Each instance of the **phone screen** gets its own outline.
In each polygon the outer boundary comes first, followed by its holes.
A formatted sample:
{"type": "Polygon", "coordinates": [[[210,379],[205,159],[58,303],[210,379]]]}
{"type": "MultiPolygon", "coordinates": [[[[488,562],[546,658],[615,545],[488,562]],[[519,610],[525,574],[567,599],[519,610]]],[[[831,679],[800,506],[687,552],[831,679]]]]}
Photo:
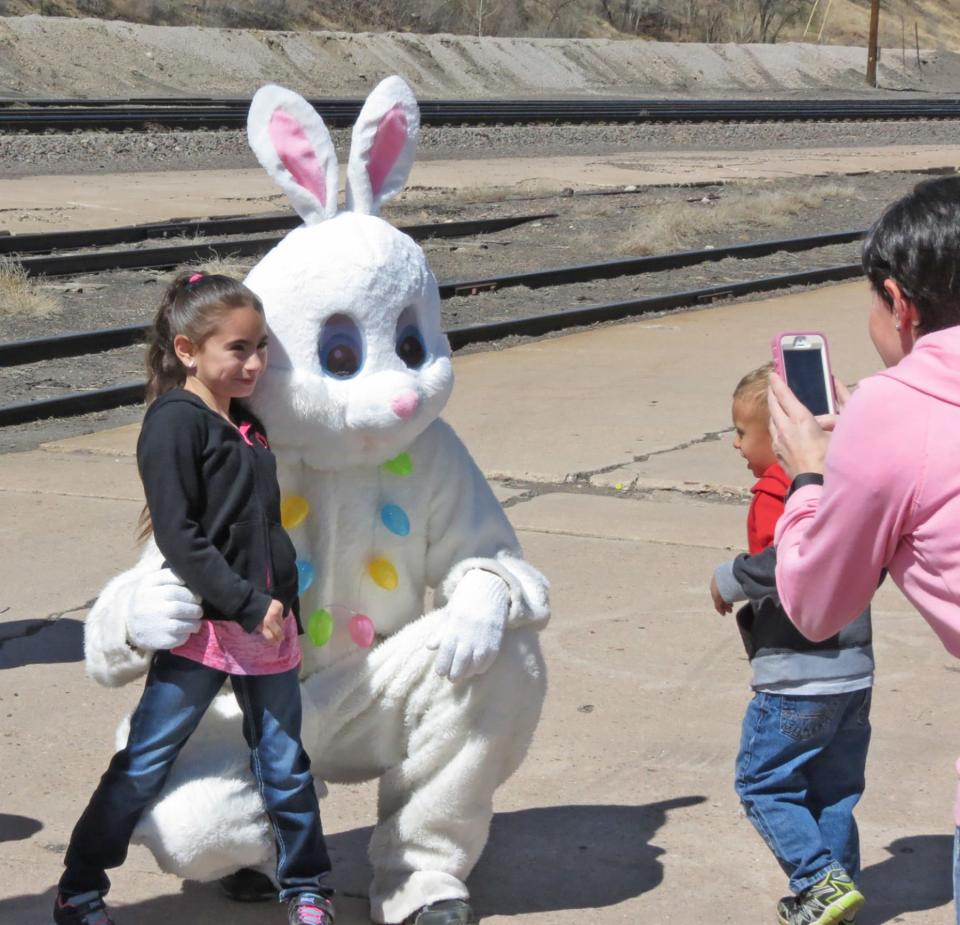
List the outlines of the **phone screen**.
{"type": "Polygon", "coordinates": [[[801,402],[815,415],[827,414],[829,410],[829,402],[826,388],[822,350],[817,348],[793,349],[783,347],[782,351],[786,383],[801,402]]]}

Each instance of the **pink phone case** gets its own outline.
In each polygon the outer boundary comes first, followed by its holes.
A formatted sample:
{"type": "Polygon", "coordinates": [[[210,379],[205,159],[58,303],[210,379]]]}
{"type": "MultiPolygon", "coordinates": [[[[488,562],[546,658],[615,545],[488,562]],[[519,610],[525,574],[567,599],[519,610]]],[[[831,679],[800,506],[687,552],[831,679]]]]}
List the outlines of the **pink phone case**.
{"type": "Polygon", "coordinates": [[[814,331],[789,331],[775,334],[771,341],[771,346],[775,370],[780,377],[786,381],[782,352],[780,341],[784,338],[798,336],[816,336],[822,339],[824,360],[826,364],[832,402],[835,410],[837,406],[836,392],[833,379],[832,366],[829,355],[829,348],[826,336],[822,332],[814,331]]]}

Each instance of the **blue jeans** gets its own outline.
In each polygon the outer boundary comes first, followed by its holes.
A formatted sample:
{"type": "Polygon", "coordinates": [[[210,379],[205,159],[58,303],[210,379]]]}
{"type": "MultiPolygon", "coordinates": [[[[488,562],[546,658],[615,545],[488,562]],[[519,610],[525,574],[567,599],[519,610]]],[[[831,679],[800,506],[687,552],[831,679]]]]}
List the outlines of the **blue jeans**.
{"type": "Polygon", "coordinates": [[[797,893],[818,881],[830,870],[844,870],[855,880],[860,869],[859,838],[853,811],[865,787],[864,771],[870,735],[869,717],[871,688],[850,693],[806,696],[756,693],[746,712],[736,770],[736,789],[747,815],[789,877],[790,889],[797,893]]]}
{"type": "Polygon", "coordinates": [[[277,850],[277,876],[282,900],[303,892],[333,893],[329,883],[330,868],[309,760],[300,742],[301,700],[297,669],[273,675],[231,675],[162,650],[154,655],[140,702],[132,716],[127,747],[115,754],[71,836],[59,889],[64,898],[93,890],[106,893],[111,885],[105,871],[123,864],[135,825],[145,809],[160,793],[176,757],[229,676],[243,715],[243,734],[251,750],[251,766],[275,834],[277,850]]]}

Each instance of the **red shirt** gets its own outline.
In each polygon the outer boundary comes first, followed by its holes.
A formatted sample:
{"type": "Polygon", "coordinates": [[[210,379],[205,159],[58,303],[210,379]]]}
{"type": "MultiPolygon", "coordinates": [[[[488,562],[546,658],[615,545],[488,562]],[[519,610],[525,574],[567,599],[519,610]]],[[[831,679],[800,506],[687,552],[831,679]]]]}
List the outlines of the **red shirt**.
{"type": "Polygon", "coordinates": [[[752,487],[753,499],[749,509],[747,520],[748,548],[751,555],[758,553],[773,544],[776,523],[784,511],[785,499],[791,483],[786,473],[777,462],[766,469],[761,477],[752,487]]]}

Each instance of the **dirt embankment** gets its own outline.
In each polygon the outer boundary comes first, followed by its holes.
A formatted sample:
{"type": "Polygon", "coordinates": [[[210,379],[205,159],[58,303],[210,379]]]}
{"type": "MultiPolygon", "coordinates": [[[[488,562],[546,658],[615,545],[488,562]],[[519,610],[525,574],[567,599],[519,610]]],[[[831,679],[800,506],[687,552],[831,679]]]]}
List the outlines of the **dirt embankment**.
{"type": "MultiPolygon", "coordinates": [[[[196,95],[248,95],[264,82],[278,82],[309,95],[362,96],[383,76],[399,72],[421,97],[568,96],[586,94],[610,96],[850,95],[866,93],[864,48],[794,44],[760,45],[675,44],[597,39],[524,39],[390,33],[278,32],[136,25],[124,22],[27,16],[0,18],[0,97],[60,96],[64,97],[196,95]]],[[[960,84],[960,54],[941,51],[924,53],[920,67],[914,55],[884,54],[878,76],[883,89],[953,93],[960,84]]]]}

